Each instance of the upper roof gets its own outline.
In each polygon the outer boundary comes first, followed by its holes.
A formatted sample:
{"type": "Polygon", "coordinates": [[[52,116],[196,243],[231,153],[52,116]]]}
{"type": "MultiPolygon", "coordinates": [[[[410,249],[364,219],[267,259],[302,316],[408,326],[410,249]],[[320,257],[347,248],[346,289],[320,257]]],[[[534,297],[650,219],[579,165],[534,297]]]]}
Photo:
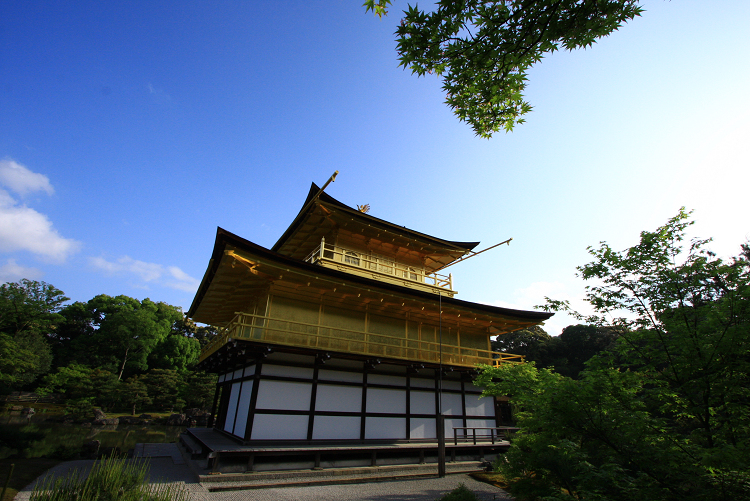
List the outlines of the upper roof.
{"type": "Polygon", "coordinates": [[[303,259],[320,244],[322,238],[334,231],[345,231],[350,233],[363,235],[368,238],[386,242],[394,247],[418,253],[428,271],[436,270],[458,259],[471,251],[480,242],[462,242],[446,240],[409,229],[372,216],[344,204],[325,193],[314,182],[301,209],[293,221],[271,250],[285,256],[303,259]]]}

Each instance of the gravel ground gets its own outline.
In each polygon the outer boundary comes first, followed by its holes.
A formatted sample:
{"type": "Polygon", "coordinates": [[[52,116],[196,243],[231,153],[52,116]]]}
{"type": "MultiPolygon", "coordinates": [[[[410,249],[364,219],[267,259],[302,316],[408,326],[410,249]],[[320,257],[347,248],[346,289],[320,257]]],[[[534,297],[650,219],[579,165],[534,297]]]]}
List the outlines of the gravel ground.
{"type": "MultiPolygon", "coordinates": [[[[190,501],[230,501],[239,500],[268,501],[397,501],[435,501],[462,483],[475,492],[481,501],[511,500],[510,496],[501,489],[485,483],[477,481],[465,474],[449,475],[444,478],[432,478],[339,485],[328,485],[297,487],[282,487],[236,491],[210,492],[198,482],[187,464],[175,464],[171,458],[152,458],[150,464],[150,478],[154,481],[173,483],[183,486],[190,494],[190,501]]],[[[64,474],[75,468],[89,468],[94,461],[73,461],[58,465],[48,472],[54,475],[64,474]]],[[[15,497],[16,501],[27,501],[30,497],[32,486],[28,486],[15,497]]]]}
{"type": "Polygon", "coordinates": [[[475,492],[480,500],[485,501],[512,499],[503,491],[491,485],[477,481],[467,475],[448,475],[444,478],[435,478],[342,485],[276,488],[203,494],[199,497],[192,497],[196,500],[225,501],[243,500],[264,501],[312,501],[316,500],[335,501],[434,501],[463,483],[470,489],[475,492]]]}

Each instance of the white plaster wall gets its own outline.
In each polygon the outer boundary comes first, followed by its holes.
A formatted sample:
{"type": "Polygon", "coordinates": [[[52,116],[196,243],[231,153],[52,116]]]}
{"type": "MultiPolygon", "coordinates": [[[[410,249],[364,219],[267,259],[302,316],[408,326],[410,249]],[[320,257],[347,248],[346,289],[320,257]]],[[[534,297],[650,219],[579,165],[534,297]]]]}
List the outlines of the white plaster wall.
{"type": "Polygon", "coordinates": [[[410,410],[411,414],[430,414],[434,415],[436,407],[435,400],[435,392],[417,391],[412,390],[410,393],[410,410]]]}
{"type": "Polygon", "coordinates": [[[315,408],[318,411],[361,412],[362,398],[362,391],[361,387],[345,386],[323,384],[319,384],[317,390],[315,408]]]}
{"type": "Polygon", "coordinates": [[[410,421],[410,439],[419,439],[424,438],[429,439],[433,439],[437,437],[436,432],[436,420],[427,418],[412,418],[410,421]]]}
{"type": "Polygon", "coordinates": [[[471,394],[467,394],[465,398],[466,402],[466,416],[478,416],[495,417],[494,400],[492,397],[488,397],[480,398],[480,395],[471,394]]]}
{"type": "Polygon", "coordinates": [[[393,418],[367,417],[365,427],[365,439],[405,439],[406,418],[393,418]]]}
{"type": "Polygon", "coordinates": [[[235,423],[234,434],[240,437],[244,437],[246,427],[249,408],[253,385],[254,381],[251,380],[242,382],[242,387],[241,388],[235,423]]]}
{"type": "Polygon", "coordinates": [[[344,439],[360,439],[360,431],[361,421],[360,417],[340,416],[315,416],[314,420],[313,439],[321,440],[344,439]]]}
{"type": "MultiPolygon", "coordinates": [[[[453,441],[454,437],[454,427],[463,427],[463,421],[460,419],[445,419],[445,432],[446,442],[453,441]]],[[[460,438],[466,430],[458,430],[459,434],[460,438]]]]}
{"type": "Polygon", "coordinates": [[[431,379],[411,378],[410,383],[410,387],[417,387],[424,388],[435,389],[435,380],[431,379]]]}
{"type": "Polygon", "coordinates": [[[251,439],[256,440],[269,440],[288,439],[303,440],[307,438],[308,416],[292,415],[256,414],[254,418],[251,439]]]}
{"type": "Polygon", "coordinates": [[[442,410],[443,414],[448,415],[459,415],[463,414],[461,394],[442,393],[442,410]]]}
{"type": "Polygon", "coordinates": [[[226,419],[224,427],[224,431],[231,433],[233,432],[234,423],[234,419],[236,414],[236,409],[239,395],[240,387],[240,383],[235,383],[231,385],[229,401],[226,419]]]}
{"type": "Polygon", "coordinates": [[[368,387],[367,392],[367,399],[366,408],[368,413],[406,413],[406,394],[405,390],[390,389],[374,388],[368,387]]]}
{"type": "MultiPolygon", "coordinates": [[[[467,427],[495,427],[496,423],[494,419],[490,420],[471,419],[467,419],[467,427]]],[[[484,434],[489,434],[489,430],[481,430],[481,434],[486,435],[484,434]]],[[[480,430],[478,430],[477,433],[480,434],[480,430]]]]}
{"type": "Polygon", "coordinates": [[[311,383],[291,382],[283,381],[261,380],[259,384],[258,396],[256,405],[256,409],[302,410],[309,410],[311,397],[311,383]]]}

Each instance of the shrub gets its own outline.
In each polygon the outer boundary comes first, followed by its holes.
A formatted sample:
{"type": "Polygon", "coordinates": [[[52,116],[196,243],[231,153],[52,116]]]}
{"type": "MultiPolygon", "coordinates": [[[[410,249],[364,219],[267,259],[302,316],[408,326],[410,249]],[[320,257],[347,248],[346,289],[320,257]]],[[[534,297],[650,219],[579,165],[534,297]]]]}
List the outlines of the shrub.
{"type": "Polygon", "coordinates": [[[462,483],[458,487],[441,498],[440,501],[479,501],[475,494],[462,483]]]}

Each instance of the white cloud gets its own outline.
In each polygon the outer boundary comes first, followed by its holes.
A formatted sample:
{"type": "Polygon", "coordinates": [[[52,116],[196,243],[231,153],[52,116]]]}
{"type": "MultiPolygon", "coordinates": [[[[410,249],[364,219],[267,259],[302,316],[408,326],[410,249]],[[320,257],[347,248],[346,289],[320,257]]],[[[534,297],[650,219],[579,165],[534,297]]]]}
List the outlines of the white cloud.
{"type": "Polygon", "coordinates": [[[128,256],[123,256],[114,261],[110,261],[102,257],[92,257],[88,259],[92,266],[109,274],[118,274],[133,275],[139,279],[142,283],[133,285],[142,288],[150,284],[155,284],[192,293],[196,291],[201,281],[190,276],[179,268],[174,266],[165,266],[155,263],[150,263],[133,259],[128,256]]]}
{"type": "Polygon", "coordinates": [[[18,265],[14,259],[8,259],[5,265],[0,266],[0,282],[4,283],[7,282],[16,282],[23,278],[31,280],[38,280],[42,278],[43,272],[36,268],[31,268],[18,265]]]}
{"type": "Polygon", "coordinates": [[[48,179],[45,175],[33,172],[24,166],[10,159],[6,159],[0,160],[0,184],[21,195],[25,195],[31,192],[44,191],[49,195],[53,194],[54,190],[48,179]]]}
{"type": "Polygon", "coordinates": [[[78,241],[65,238],[58,233],[46,215],[24,205],[20,205],[7,191],[0,189],[0,252],[12,252],[22,250],[32,252],[38,256],[57,262],[62,262],[80,249],[81,245],[78,241]]]}

